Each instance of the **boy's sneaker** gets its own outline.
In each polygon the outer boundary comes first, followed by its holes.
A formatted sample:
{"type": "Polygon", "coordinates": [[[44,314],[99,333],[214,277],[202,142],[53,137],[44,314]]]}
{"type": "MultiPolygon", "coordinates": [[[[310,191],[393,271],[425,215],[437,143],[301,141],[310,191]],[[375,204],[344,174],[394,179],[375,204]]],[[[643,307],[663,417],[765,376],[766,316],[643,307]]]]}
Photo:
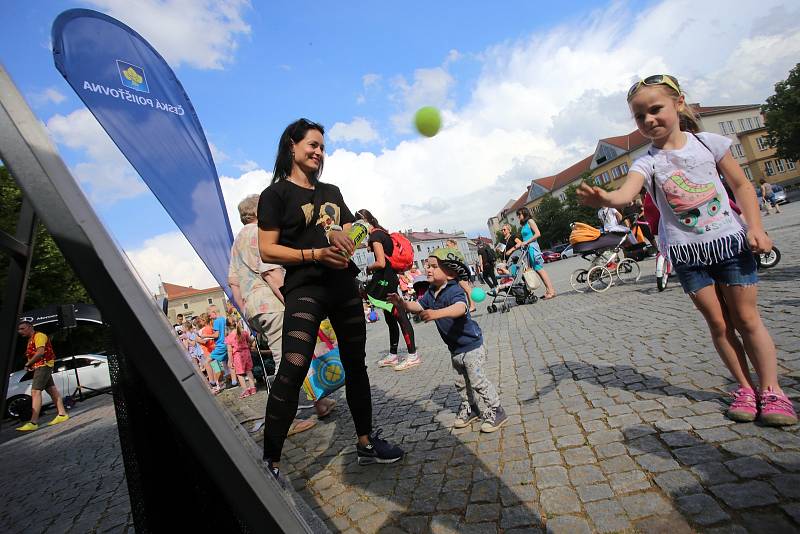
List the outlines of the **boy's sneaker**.
{"type": "Polygon", "coordinates": [[[19,427],[16,428],[17,431],[24,432],[34,431],[38,429],[38,424],[36,423],[28,422],[23,425],[19,427]]]}
{"type": "Polygon", "coordinates": [[[767,390],[761,392],[760,401],[760,419],[765,425],[774,426],[792,425],[798,422],[797,416],[791,401],[783,394],[777,393],[768,388],[767,390]]]}
{"type": "Polygon", "coordinates": [[[59,424],[64,422],[68,420],[69,419],[69,415],[65,414],[63,415],[58,415],[51,420],[48,424],[48,426],[51,426],[59,424]]]}
{"type": "Polygon", "coordinates": [[[410,355],[402,362],[394,366],[394,371],[401,371],[409,369],[420,364],[421,360],[420,356],[415,353],[414,355],[410,355]]]}
{"type": "Polygon", "coordinates": [[[398,354],[390,354],[378,362],[379,367],[394,367],[398,362],[398,354]]]}
{"type": "Polygon", "coordinates": [[[459,429],[467,427],[471,425],[475,421],[479,419],[479,414],[471,407],[466,407],[462,406],[453,424],[453,428],[459,429]]]}
{"type": "Polygon", "coordinates": [[[741,387],[731,393],[733,400],[726,414],[728,418],[738,422],[751,422],[755,420],[758,412],[757,403],[758,399],[755,391],[749,388],[741,387]]]}
{"type": "Polygon", "coordinates": [[[389,443],[379,437],[383,431],[379,429],[373,434],[368,437],[370,443],[365,446],[357,443],[356,447],[357,453],[357,463],[360,465],[366,465],[376,463],[386,464],[395,462],[401,459],[404,454],[403,450],[396,446],[389,443]]]}
{"type": "Polygon", "coordinates": [[[480,432],[490,433],[498,430],[507,422],[508,418],[504,410],[500,405],[499,407],[489,409],[480,428],[480,432]]]}

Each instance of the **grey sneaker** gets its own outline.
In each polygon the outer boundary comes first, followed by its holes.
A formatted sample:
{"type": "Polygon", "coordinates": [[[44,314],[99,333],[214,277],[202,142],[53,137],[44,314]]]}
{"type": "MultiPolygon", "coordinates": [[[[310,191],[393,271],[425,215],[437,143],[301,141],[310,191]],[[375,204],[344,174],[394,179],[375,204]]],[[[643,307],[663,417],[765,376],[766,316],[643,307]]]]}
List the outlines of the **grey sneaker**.
{"type": "Polygon", "coordinates": [[[472,407],[467,405],[468,406],[462,406],[453,424],[453,428],[459,429],[464,428],[469,426],[475,421],[479,419],[479,415],[477,411],[472,407]]]}
{"type": "Polygon", "coordinates": [[[504,410],[501,406],[494,408],[490,408],[484,416],[484,420],[480,428],[480,432],[490,433],[499,430],[501,426],[507,422],[508,418],[504,410]]]}

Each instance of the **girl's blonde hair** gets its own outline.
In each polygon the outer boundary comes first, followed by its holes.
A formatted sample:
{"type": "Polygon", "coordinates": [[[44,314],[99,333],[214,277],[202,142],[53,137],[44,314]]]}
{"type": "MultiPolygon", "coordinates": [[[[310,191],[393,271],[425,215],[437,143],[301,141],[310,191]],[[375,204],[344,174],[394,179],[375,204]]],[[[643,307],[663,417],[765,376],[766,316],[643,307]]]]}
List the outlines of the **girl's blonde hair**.
{"type": "Polygon", "coordinates": [[[243,329],[240,321],[233,315],[229,315],[227,318],[227,325],[230,330],[235,329],[236,333],[236,338],[241,342],[246,342],[247,338],[243,329]]]}
{"type": "Polygon", "coordinates": [[[203,327],[207,325],[209,321],[209,316],[208,314],[204,312],[199,315],[199,323],[200,327],[203,327]]]}
{"type": "MultiPolygon", "coordinates": [[[[701,131],[698,119],[691,108],[686,102],[686,93],[682,90],[679,92],[669,85],[663,84],[657,85],[663,90],[676,102],[682,95],[684,98],[684,102],[678,110],[680,131],[688,131],[693,133],[697,133],[701,131]]],[[[646,85],[641,85],[631,96],[628,101],[643,87],[646,85]]]]}

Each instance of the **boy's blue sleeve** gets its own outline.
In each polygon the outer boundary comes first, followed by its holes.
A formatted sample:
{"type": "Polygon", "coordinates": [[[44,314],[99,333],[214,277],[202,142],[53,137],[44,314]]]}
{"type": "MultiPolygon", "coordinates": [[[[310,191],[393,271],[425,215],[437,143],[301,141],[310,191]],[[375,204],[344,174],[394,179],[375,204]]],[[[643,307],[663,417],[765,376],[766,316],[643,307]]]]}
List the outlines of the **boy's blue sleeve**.
{"type": "Polygon", "coordinates": [[[424,309],[430,309],[434,301],[433,297],[430,292],[426,292],[423,296],[417,303],[424,309]]]}
{"type": "Polygon", "coordinates": [[[453,291],[449,299],[445,304],[446,306],[450,306],[457,302],[463,302],[467,307],[469,310],[469,304],[467,299],[466,294],[462,289],[458,291],[453,291]]]}

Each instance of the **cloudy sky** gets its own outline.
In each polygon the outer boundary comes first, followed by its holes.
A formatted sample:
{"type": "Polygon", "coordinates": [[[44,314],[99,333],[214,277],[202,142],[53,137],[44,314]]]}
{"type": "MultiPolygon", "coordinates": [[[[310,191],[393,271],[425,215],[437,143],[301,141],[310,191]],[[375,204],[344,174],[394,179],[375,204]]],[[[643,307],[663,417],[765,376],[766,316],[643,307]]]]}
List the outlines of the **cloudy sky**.
{"type": "Polygon", "coordinates": [[[618,1],[605,3],[571,0],[550,3],[511,0],[495,6],[480,2],[396,2],[389,6],[367,2],[308,3],[256,0],[100,0],[31,2],[27,0],[5,0],[0,58],[44,124],[85,192],[150,288],[155,289],[158,279],[201,288],[216,284],[163,209],[52,65],[49,28],[59,12],[74,7],[92,8],[119,19],[141,33],[169,61],[191,98],[210,141],[234,232],[241,228],[234,207],[245,195],[262,191],[270,179],[278,137],[287,124],[302,115],[326,125],[328,151],[323,180],[339,185],[351,210],[367,206],[388,228],[457,230],[487,236],[486,221],[533,179],[555,173],[592,152],[599,138],[627,133],[635,128],[625,104],[625,91],[637,78],[655,73],[672,73],[680,79],[691,100],[708,105],[761,103],[800,58],[800,5],[795,1],[618,1]],[[443,112],[444,128],[435,138],[420,138],[410,125],[414,111],[424,105],[438,106],[443,112]]]}

